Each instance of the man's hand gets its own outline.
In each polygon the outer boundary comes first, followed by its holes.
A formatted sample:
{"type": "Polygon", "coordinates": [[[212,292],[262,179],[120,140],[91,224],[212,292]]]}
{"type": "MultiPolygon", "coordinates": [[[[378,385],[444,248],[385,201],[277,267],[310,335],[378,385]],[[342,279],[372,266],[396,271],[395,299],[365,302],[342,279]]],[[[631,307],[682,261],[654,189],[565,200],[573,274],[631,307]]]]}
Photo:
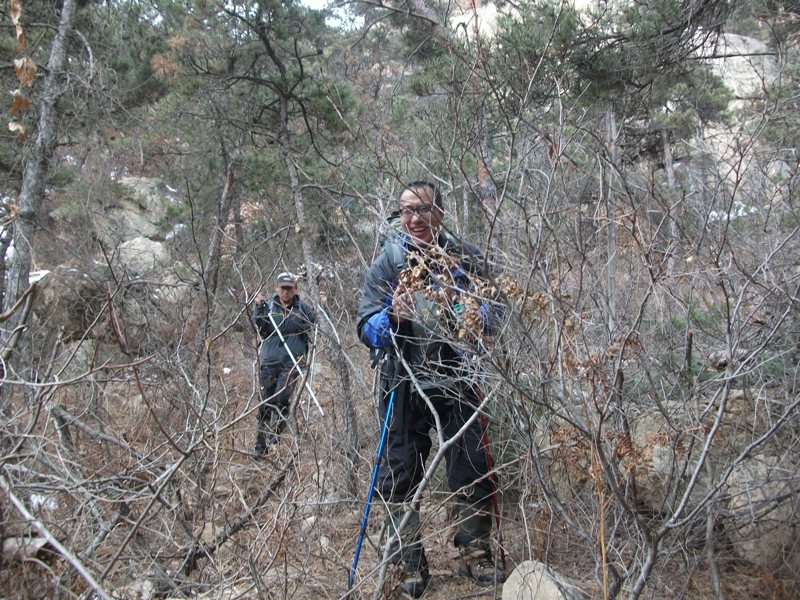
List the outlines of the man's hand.
{"type": "Polygon", "coordinates": [[[399,322],[413,318],[415,304],[413,296],[411,292],[406,290],[401,284],[395,290],[393,294],[391,310],[392,315],[396,318],[397,322],[399,322]]]}
{"type": "Polygon", "coordinates": [[[265,302],[266,302],[266,298],[261,291],[258,291],[255,296],[253,302],[257,305],[259,305],[265,302]]]}

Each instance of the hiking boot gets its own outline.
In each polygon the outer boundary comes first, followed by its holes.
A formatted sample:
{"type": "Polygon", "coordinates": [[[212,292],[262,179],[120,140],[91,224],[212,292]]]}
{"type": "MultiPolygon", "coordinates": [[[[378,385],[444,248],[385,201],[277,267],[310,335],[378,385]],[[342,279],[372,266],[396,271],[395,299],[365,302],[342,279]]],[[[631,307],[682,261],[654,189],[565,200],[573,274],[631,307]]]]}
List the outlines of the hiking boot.
{"type": "Polygon", "coordinates": [[[454,538],[454,545],[459,548],[460,560],[458,574],[465,577],[470,577],[480,585],[491,585],[504,582],[506,578],[503,569],[494,562],[491,550],[490,541],[493,509],[491,500],[487,499],[476,503],[470,503],[466,497],[457,497],[456,501],[460,522],[454,538]]]}
{"type": "Polygon", "coordinates": [[[422,597],[430,581],[430,575],[427,567],[423,567],[414,572],[406,571],[399,586],[400,591],[404,596],[416,599],[422,597]]]}
{"type": "Polygon", "coordinates": [[[274,448],[279,442],[279,436],[274,432],[270,432],[267,434],[263,431],[258,431],[254,451],[255,456],[261,456],[265,454],[268,448],[274,448]]]}
{"type": "Polygon", "coordinates": [[[500,566],[496,564],[488,547],[484,544],[477,543],[469,546],[459,548],[460,560],[458,571],[459,576],[470,577],[478,584],[484,586],[492,585],[505,582],[506,577],[504,572],[500,566]]]}

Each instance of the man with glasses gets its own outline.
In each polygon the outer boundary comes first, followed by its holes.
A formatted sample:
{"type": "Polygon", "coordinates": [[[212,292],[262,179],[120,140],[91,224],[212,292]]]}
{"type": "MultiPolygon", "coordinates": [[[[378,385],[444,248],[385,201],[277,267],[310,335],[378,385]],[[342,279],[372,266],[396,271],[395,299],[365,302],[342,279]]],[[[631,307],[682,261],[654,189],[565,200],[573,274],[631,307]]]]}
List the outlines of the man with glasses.
{"type": "MultiPolygon", "coordinates": [[[[362,342],[381,356],[381,416],[387,432],[383,457],[377,472],[376,489],[385,502],[390,561],[404,569],[399,591],[415,599],[423,595],[431,579],[422,541],[419,510],[411,501],[424,475],[426,460],[432,448],[431,430],[439,424],[444,440],[452,440],[476,411],[479,391],[466,374],[467,350],[458,338],[459,306],[442,298],[465,298],[475,288],[469,276],[481,276],[482,261],[477,248],[440,230],[444,212],[441,194],[434,184],[418,180],[404,187],[397,208],[401,229],[397,238],[385,241],[383,251],[367,271],[359,309],[357,331],[362,342]]],[[[505,581],[505,574],[493,560],[490,542],[495,488],[483,425],[476,417],[445,454],[448,485],[458,506],[458,527],[453,541],[460,554],[459,573],[485,586],[505,581]]]]}
{"type": "Polygon", "coordinates": [[[300,301],[296,277],[291,272],[281,272],[276,279],[275,295],[270,301],[259,291],[254,298],[255,308],[253,320],[262,340],[260,347],[260,372],[259,377],[261,402],[258,410],[257,433],[254,453],[258,456],[265,454],[268,445],[273,446],[277,444],[279,435],[285,425],[291,396],[300,371],[297,366],[308,352],[309,335],[317,318],[312,306],[300,301]]]}

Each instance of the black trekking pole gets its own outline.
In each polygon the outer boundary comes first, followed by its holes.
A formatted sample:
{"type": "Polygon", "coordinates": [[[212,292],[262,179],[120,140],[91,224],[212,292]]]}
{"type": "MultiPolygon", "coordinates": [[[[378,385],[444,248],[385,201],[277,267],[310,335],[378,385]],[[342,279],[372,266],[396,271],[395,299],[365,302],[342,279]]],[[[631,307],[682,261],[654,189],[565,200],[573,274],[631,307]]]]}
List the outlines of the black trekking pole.
{"type": "Polygon", "coordinates": [[[379,468],[383,454],[388,431],[389,422],[391,418],[396,388],[393,388],[390,393],[383,425],[379,442],[374,461],[374,466],[369,490],[365,507],[353,562],[349,575],[348,582],[348,589],[351,589],[354,581],[358,562],[366,530],[379,468]]]}

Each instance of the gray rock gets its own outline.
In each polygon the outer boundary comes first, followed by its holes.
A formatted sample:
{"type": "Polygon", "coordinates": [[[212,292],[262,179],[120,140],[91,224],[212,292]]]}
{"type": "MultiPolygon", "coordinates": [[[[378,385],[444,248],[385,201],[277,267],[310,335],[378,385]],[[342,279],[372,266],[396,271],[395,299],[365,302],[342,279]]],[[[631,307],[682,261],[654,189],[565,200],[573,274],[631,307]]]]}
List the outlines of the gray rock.
{"type": "MultiPolygon", "coordinates": [[[[649,509],[658,512],[670,512],[676,508],[699,461],[706,436],[712,427],[718,411],[721,398],[715,398],[712,402],[701,398],[694,406],[680,402],[668,402],[663,405],[665,414],[659,409],[646,410],[631,420],[631,440],[635,450],[632,457],[620,461],[623,472],[636,478],[638,500],[649,509]]],[[[712,446],[691,493],[689,505],[703,497],[714,485],[714,474],[721,473],[735,456],[743,451],[767,430],[773,412],[779,411],[771,400],[761,396],[755,397],[747,390],[730,390],[722,417],[712,446]]]]}
{"type": "Polygon", "coordinates": [[[503,586],[502,600],[586,600],[589,596],[567,578],[553,572],[543,563],[536,561],[525,561],[516,567],[503,586]]]}
{"type": "Polygon", "coordinates": [[[728,480],[729,492],[727,504],[732,516],[729,537],[737,555],[769,571],[786,565],[798,566],[798,528],[800,524],[798,513],[800,506],[800,475],[789,461],[781,461],[776,457],[757,455],[734,468],[728,480]]]}
{"type": "Polygon", "coordinates": [[[119,180],[121,192],[101,207],[101,214],[95,215],[94,221],[98,236],[108,247],[116,247],[121,243],[138,237],[157,238],[161,235],[161,224],[166,215],[166,210],[169,203],[162,190],[163,184],[159,180],[137,177],[125,177],[119,180]]]}
{"type": "Polygon", "coordinates": [[[100,267],[89,273],[65,266],[58,266],[40,282],[39,293],[34,309],[37,319],[52,329],[60,329],[62,341],[80,338],[94,325],[94,335],[102,335],[105,328],[104,323],[95,323],[96,315],[101,312],[106,301],[108,272],[100,267]]]}
{"type": "Polygon", "coordinates": [[[779,73],[776,60],[765,43],[755,38],[729,33],[721,35],[716,52],[726,58],[713,59],[712,64],[716,73],[722,77],[726,85],[731,88],[737,97],[745,98],[773,84],[776,80],[779,73]]]}
{"type": "Polygon", "coordinates": [[[155,597],[155,586],[152,581],[145,579],[139,579],[111,590],[111,594],[113,598],[118,598],[122,600],[150,600],[155,597]]]}
{"type": "Polygon", "coordinates": [[[137,274],[144,275],[162,267],[167,266],[170,262],[170,255],[162,243],[141,236],[122,243],[119,247],[119,261],[126,271],[137,274]]]}
{"type": "MultiPolygon", "coordinates": [[[[682,432],[685,415],[670,415],[671,426],[666,416],[656,409],[652,409],[636,417],[631,424],[631,440],[637,451],[630,463],[622,460],[622,467],[627,473],[635,476],[637,487],[637,499],[654,512],[668,512],[672,510],[684,486],[686,476],[694,465],[687,454],[687,444],[682,432]]],[[[668,406],[667,411],[671,412],[668,406]]]]}

